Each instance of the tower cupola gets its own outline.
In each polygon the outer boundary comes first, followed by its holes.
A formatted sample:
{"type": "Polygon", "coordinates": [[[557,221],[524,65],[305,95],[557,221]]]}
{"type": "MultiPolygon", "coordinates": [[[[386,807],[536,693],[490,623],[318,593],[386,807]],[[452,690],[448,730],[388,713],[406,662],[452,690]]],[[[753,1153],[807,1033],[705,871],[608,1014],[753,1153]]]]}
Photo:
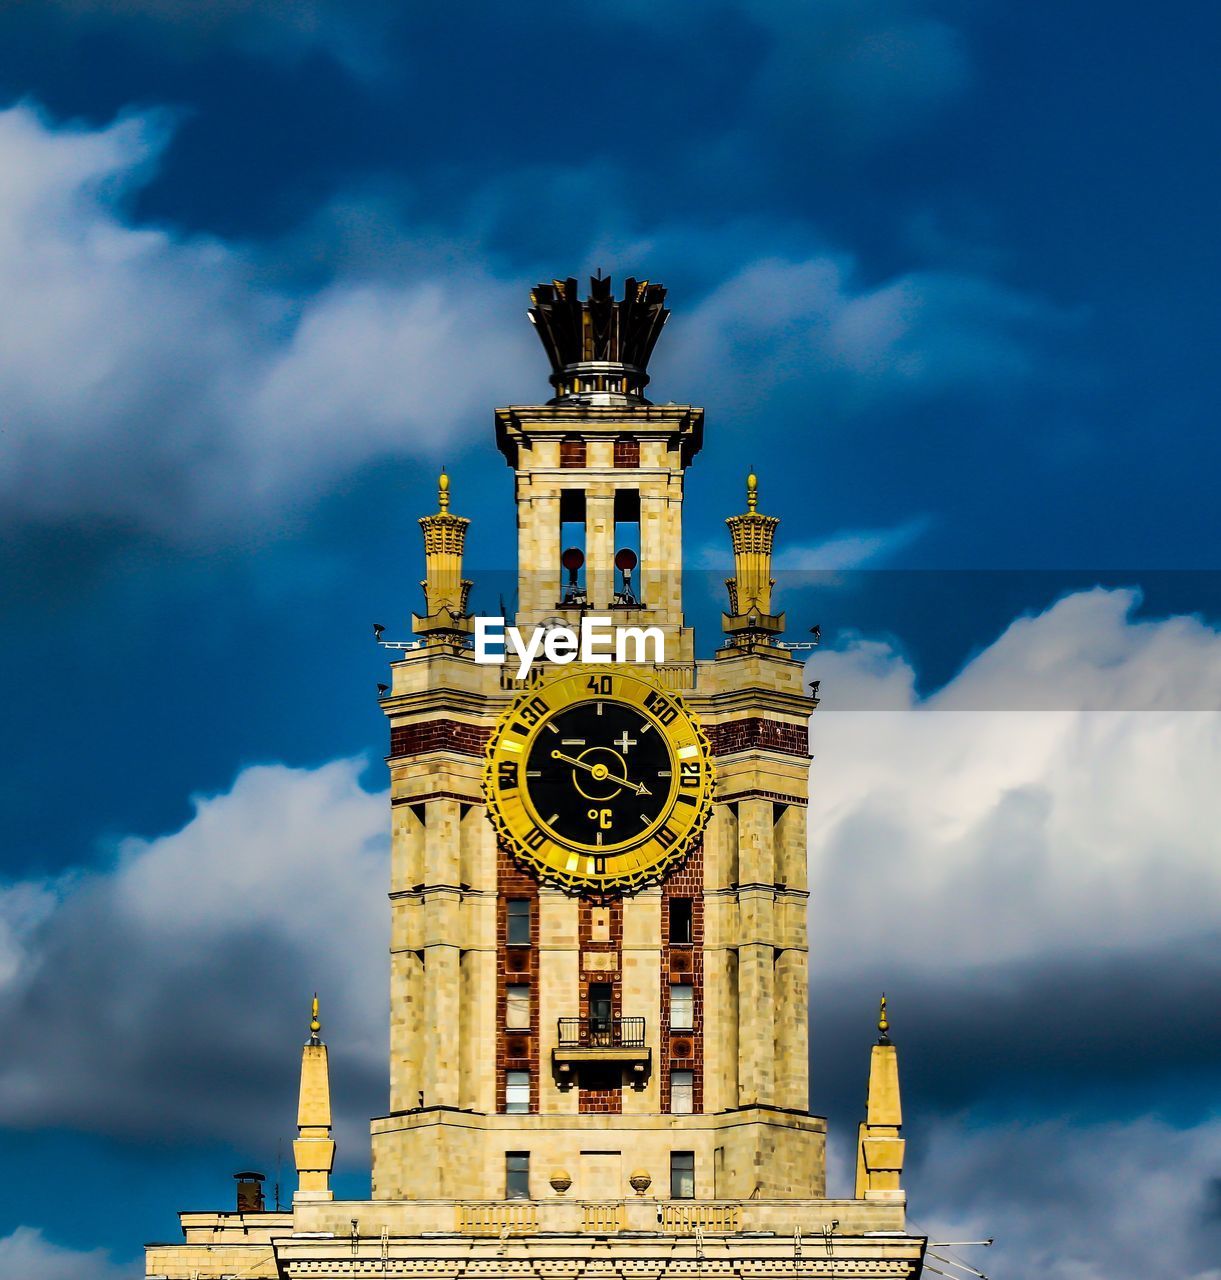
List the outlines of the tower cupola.
{"type": "Polygon", "coordinates": [[[648,382],[647,365],[659,335],[670,313],[665,307],[666,289],[661,285],[629,278],[625,281],[623,299],[614,298],[611,278],[600,274],[590,279],[589,297],[581,299],[576,278],[537,285],[531,292],[530,318],[538,332],[552,366],[551,382],[557,392],[551,403],[575,402],[595,405],[648,404],[643,393],[648,382]]]}

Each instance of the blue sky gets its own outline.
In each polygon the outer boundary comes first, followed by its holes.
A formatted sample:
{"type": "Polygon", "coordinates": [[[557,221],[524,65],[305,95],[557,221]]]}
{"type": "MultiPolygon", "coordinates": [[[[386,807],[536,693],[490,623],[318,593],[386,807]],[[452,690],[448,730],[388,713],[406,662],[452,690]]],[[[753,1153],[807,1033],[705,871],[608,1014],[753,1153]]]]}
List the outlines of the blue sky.
{"type": "Polygon", "coordinates": [[[1205,1029],[1219,977],[1215,770],[1221,762],[1216,410],[1221,20],[1213,7],[890,0],[436,7],[410,4],[52,0],[0,13],[0,662],[4,685],[0,934],[0,1010],[11,1051],[1,1069],[0,1273],[128,1275],[142,1240],[173,1236],[176,1209],[226,1203],[232,1168],[271,1165],[290,1123],[303,998],[323,990],[342,1120],[342,1187],[361,1191],[363,1122],[383,1106],[383,749],[370,620],[402,632],[419,591],[419,514],[432,509],[437,466],[448,464],[484,603],[504,589],[511,478],[492,444],[491,407],[545,397],[547,366],[523,314],[532,282],[601,269],[665,282],[673,314],[653,362],[653,397],[706,405],[708,437],[688,484],[689,607],[710,647],[725,527],[752,463],[781,526],[780,583],[796,632],[821,621],[824,706],[815,722],[813,1100],[848,1138],[860,1102],[873,999],[887,987],[906,1081],[915,1223],[999,1238],[989,1274],[1135,1278],[1167,1265],[1147,1252],[1170,1224],[1178,1273],[1204,1278],[1221,1252],[1217,1037],[1205,1029]]]}

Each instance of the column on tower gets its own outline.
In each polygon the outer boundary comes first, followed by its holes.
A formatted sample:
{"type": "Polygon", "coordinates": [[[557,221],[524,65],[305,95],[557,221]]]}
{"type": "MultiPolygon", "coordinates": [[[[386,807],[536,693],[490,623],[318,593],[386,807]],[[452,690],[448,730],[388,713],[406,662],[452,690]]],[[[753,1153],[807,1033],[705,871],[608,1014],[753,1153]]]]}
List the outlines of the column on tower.
{"type": "Polygon", "coordinates": [[[736,905],[733,887],[737,883],[738,805],[733,803],[715,805],[704,837],[705,939],[705,1109],[715,1113],[739,1106],[739,1054],[738,1021],[739,998],[736,905]]]}
{"type": "Polygon", "coordinates": [[[784,892],[777,900],[776,1011],[775,1033],[776,1053],[776,1096],[778,1105],[806,1111],[809,1105],[808,1084],[808,992],[807,901],[807,807],[795,801],[774,804],[774,847],[776,883],[784,892]]]}
{"type": "Polygon", "coordinates": [[[556,1088],[550,1075],[553,1054],[558,1045],[558,1020],[578,1014],[581,977],[581,956],[579,934],[579,900],[545,885],[539,889],[539,946],[537,991],[532,993],[538,1004],[539,1051],[536,1056],[536,1068],[541,1076],[538,1089],[539,1112],[553,1114],[576,1114],[579,1109],[579,1090],[574,1083],[562,1088],[556,1088]]]}
{"type": "Polygon", "coordinates": [[[394,803],[392,809],[391,893],[392,907],[390,1018],[390,1108],[396,1112],[422,1106],[423,1088],[421,1040],[423,1030],[424,956],[422,948],[417,950],[413,916],[415,907],[405,895],[423,880],[424,852],[424,805],[417,803],[394,803]]]}
{"type": "Polygon", "coordinates": [[[586,489],[586,531],[587,547],[586,584],[591,605],[600,610],[609,608],[614,594],[614,545],[615,523],[614,514],[615,500],[613,487],[600,483],[586,489]]]}
{"type": "Polygon", "coordinates": [[[517,471],[518,534],[518,613],[526,618],[541,618],[553,614],[562,591],[559,560],[561,520],[559,491],[553,488],[547,491],[536,486],[531,471],[517,471]]]}
{"type": "Polygon", "coordinates": [[[459,1093],[461,1109],[487,1113],[494,1110],[496,1103],[496,1076],[489,1068],[489,1047],[497,1042],[497,950],[495,945],[497,910],[495,883],[497,851],[495,837],[481,804],[459,803],[460,841],[459,884],[464,888],[460,901],[460,1001],[461,1013],[459,1058],[460,1070],[459,1093]]]}
{"type": "Polygon", "coordinates": [[[431,798],[425,802],[425,883],[423,895],[424,989],[423,1013],[425,1026],[445,1030],[435,1038],[424,1058],[422,1077],[426,1106],[460,1107],[459,1069],[463,1032],[460,969],[460,824],[459,801],[448,798],[431,798]]]}
{"type": "Polygon", "coordinates": [[[808,992],[805,951],[787,947],[776,951],[774,984],[776,1011],[774,1021],[775,1105],[804,1111],[808,1109],[808,992]]]}
{"type": "Polygon", "coordinates": [[[738,968],[739,1002],[739,1105],[770,1104],[774,1102],[775,1001],[775,943],[772,806],[770,800],[749,797],[739,803],[739,880],[738,903],[740,918],[738,968]]]}
{"type": "Polygon", "coordinates": [[[653,476],[662,477],[661,482],[651,477],[649,485],[641,490],[641,532],[642,598],[665,617],[678,621],[682,615],[682,567],[681,556],[683,475],[678,458],[670,458],[665,441],[647,441],[641,461],[651,465],[653,476]]]}

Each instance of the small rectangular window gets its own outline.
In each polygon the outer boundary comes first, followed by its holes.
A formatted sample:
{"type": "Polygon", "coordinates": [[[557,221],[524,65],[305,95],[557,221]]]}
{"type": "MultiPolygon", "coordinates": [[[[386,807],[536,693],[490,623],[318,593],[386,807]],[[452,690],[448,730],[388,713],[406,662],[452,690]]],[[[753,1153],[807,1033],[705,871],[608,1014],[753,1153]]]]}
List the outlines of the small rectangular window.
{"type": "Polygon", "coordinates": [[[506,1199],[530,1199],[529,1152],[507,1152],[506,1157],[506,1166],[505,1191],[506,1199]]]}
{"type": "Polygon", "coordinates": [[[510,899],[507,903],[507,944],[512,945],[531,945],[531,901],[527,899],[510,899]]]}
{"type": "Polygon", "coordinates": [[[671,1183],[670,1194],[672,1199],[693,1199],[695,1195],[695,1164],[694,1151],[676,1151],[671,1153],[671,1183]]]}
{"type": "Polygon", "coordinates": [[[694,1109],[694,1073],[690,1070],[674,1070],[671,1074],[671,1103],[670,1110],[672,1114],[692,1114],[694,1109]]]}
{"type": "Polygon", "coordinates": [[[531,1023],[530,986],[525,984],[511,984],[506,987],[506,1001],[505,1024],[507,1029],[516,1030],[529,1030],[531,1023]]]}
{"type": "Polygon", "coordinates": [[[674,944],[690,944],[693,939],[692,929],[693,911],[692,899],[686,898],[674,898],[669,900],[669,943],[674,944]]]}
{"type": "Polygon", "coordinates": [[[507,1071],[506,1076],[505,1114],[528,1114],[530,1110],[530,1075],[528,1071],[507,1071]]]}
{"type": "Polygon", "coordinates": [[[670,1029],[675,1030],[694,1030],[694,1011],[693,988],[690,984],[672,984],[670,988],[670,1029]]]}
{"type": "Polygon", "coordinates": [[[613,1024],[613,985],[608,983],[590,983],[588,997],[591,1033],[604,1034],[611,1032],[613,1024]]]}

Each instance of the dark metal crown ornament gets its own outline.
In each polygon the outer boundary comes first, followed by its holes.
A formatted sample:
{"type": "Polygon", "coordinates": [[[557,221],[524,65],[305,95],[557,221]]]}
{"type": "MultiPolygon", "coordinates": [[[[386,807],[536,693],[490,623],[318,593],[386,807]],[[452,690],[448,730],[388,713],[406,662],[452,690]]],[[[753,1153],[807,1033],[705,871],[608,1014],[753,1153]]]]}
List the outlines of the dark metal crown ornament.
{"type": "Polygon", "coordinates": [[[642,391],[648,383],[647,364],[669,312],[664,305],[667,290],[660,285],[628,277],[621,301],[613,296],[611,277],[591,277],[589,297],[582,300],[575,277],[537,285],[531,292],[530,317],[547,352],[553,370],[550,381],[557,392],[552,402],[577,401],[593,404],[610,404],[634,401],[647,404],[642,391]]]}

